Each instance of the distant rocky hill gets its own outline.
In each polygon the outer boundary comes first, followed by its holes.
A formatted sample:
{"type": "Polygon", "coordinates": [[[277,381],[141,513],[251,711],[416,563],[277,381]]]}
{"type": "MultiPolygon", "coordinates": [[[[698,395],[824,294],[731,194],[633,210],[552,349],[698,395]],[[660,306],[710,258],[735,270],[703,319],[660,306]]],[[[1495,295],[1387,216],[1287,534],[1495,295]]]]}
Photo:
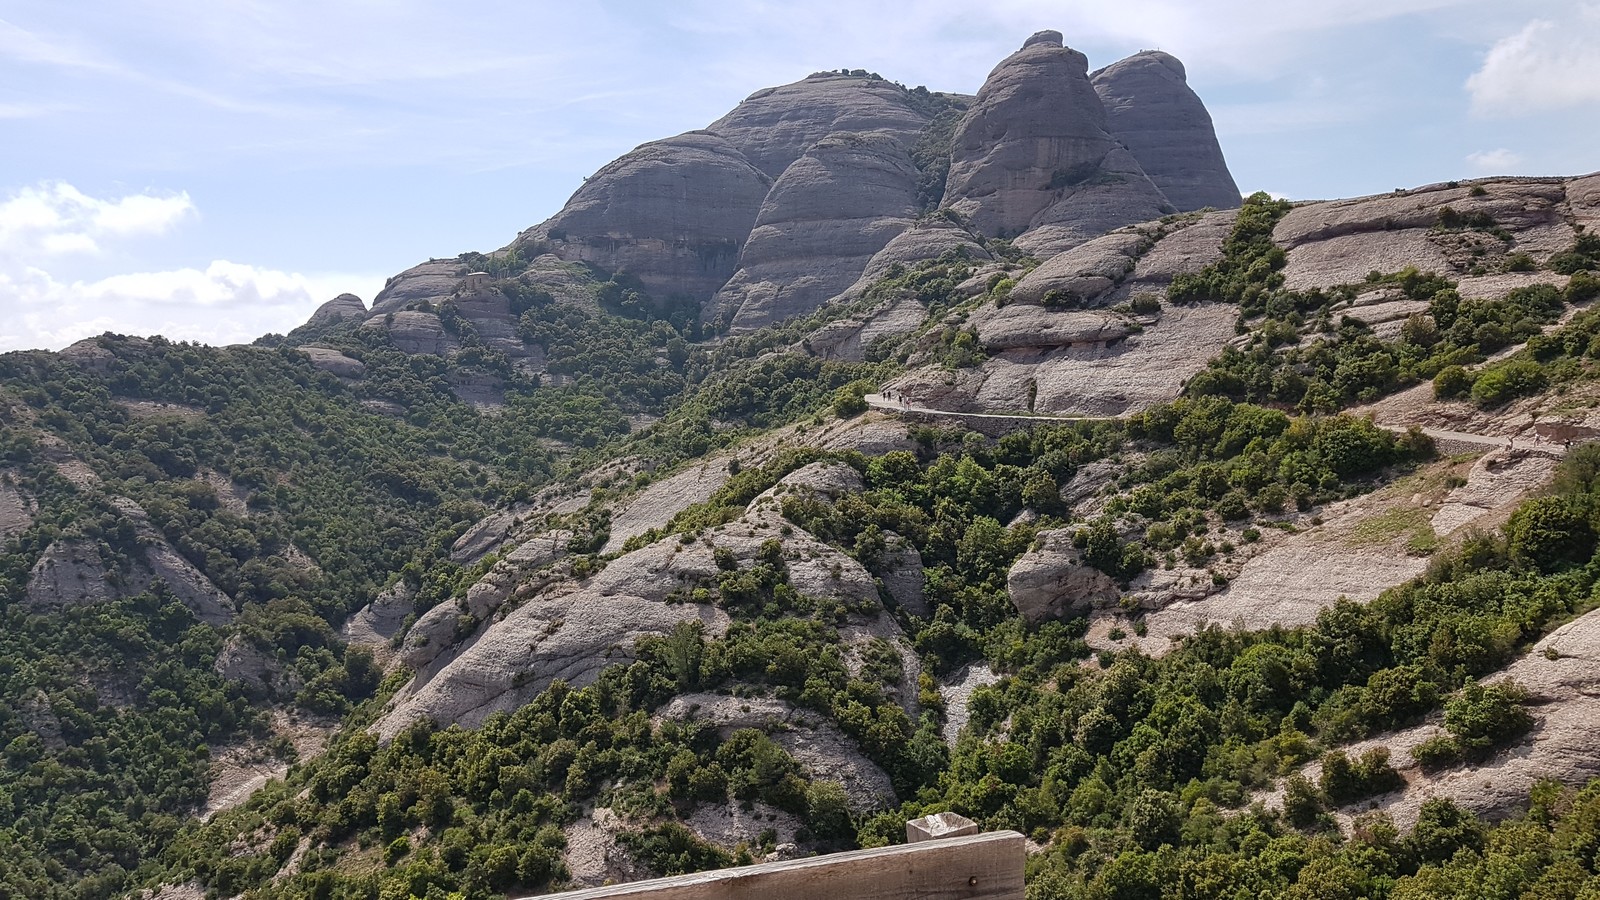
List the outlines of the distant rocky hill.
{"type": "MultiPolygon", "coordinates": [[[[658,305],[689,306],[708,327],[744,333],[842,301],[864,273],[935,258],[953,246],[948,227],[926,221],[935,209],[949,210],[963,232],[954,245],[978,246],[988,238],[1008,238],[1037,256],[1060,252],[1121,226],[1197,209],[1235,207],[1240,199],[1202,101],[1186,84],[1183,64],[1166,53],[1144,52],[1090,74],[1085,55],[1063,45],[1061,33],[1042,30],[996,67],[975,97],[908,88],[861,70],[817,73],[799,82],[758,91],[707,128],[645,144],[596,171],[558,213],[492,255],[505,275],[515,275],[542,256],[629,277],[658,305]]],[[[461,295],[471,264],[454,259],[425,262],[394,277],[373,302],[374,321],[420,352],[437,352],[446,345],[433,308],[461,295]]],[[[475,323],[504,320],[507,305],[487,295],[466,316],[475,323]]],[[[318,316],[347,315],[343,305],[318,316]]]]}

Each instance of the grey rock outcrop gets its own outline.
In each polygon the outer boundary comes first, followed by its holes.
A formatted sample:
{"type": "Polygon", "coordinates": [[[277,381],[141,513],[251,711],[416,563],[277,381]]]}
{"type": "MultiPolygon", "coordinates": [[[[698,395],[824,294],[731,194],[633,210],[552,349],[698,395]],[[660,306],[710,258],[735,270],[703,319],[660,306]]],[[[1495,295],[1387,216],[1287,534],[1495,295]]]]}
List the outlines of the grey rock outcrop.
{"type": "Polygon", "coordinates": [[[985,234],[1010,237],[1032,232],[1026,247],[1036,253],[1064,249],[1122,225],[1154,219],[1173,209],[1131,154],[1108,133],[1106,112],[1089,79],[1086,56],[1060,44],[1058,32],[1040,32],[993,70],[952,139],[952,156],[943,204],[967,216],[985,234]]]}
{"type": "Polygon", "coordinates": [[[94,604],[141,593],[157,584],[163,585],[203,623],[216,625],[230,623],[236,611],[232,600],[176,551],[152,524],[144,510],[127,497],[110,499],[119,514],[133,526],[137,548],[129,550],[126,570],[101,555],[97,542],[74,536],[62,537],[51,544],[30,571],[24,602],[31,611],[43,611],[94,604]]]}
{"type": "Polygon", "coordinates": [[[907,148],[913,145],[929,118],[909,105],[905,89],[887,81],[866,76],[818,73],[801,81],[757,91],[705,130],[722,137],[754,165],[774,180],[821,139],[835,132],[884,132],[907,148]]]}
{"type": "Polygon", "coordinates": [[[1157,188],[1180,212],[1210,207],[1221,209],[1236,207],[1241,201],[1239,190],[1228,169],[1209,114],[1201,100],[1187,84],[1184,65],[1172,55],[1158,51],[1143,51],[1095,72],[1090,79],[1105,108],[1109,132],[1128,149],[1157,188]]]}
{"type": "Polygon", "coordinates": [[[873,256],[911,225],[918,212],[917,171],[901,143],[889,134],[840,132],[825,137],[787,168],[771,189],[740,256],[740,268],[717,296],[715,318],[730,320],[733,331],[748,331],[811,312],[852,285],[873,256]]]}
{"type": "Polygon", "coordinates": [[[377,316],[367,320],[362,327],[385,330],[396,348],[406,353],[419,354],[446,355],[459,348],[459,341],[445,330],[437,314],[418,310],[406,310],[377,316]]]}
{"type": "Polygon", "coordinates": [[[1014,563],[1008,575],[1007,590],[1012,603],[1025,620],[1035,624],[1060,618],[1092,608],[1115,604],[1120,595],[1117,585],[1109,576],[1083,563],[1081,553],[1073,546],[1071,530],[1060,529],[1040,532],[1036,545],[1014,563]]]}
{"type": "Polygon", "coordinates": [[[328,348],[309,346],[295,348],[306,355],[313,366],[319,369],[342,378],[357,379],[365,374],[365,364],[339,351],[328,348]]]}
{"type": "Polygon", "coordinates": [[[20,489],[16,482],[14,470],[0,469],[0,542],[27,529],[32,523],[37,512],[37,503],[20,489]]]}
{"type": "Polygon", "coordinates": [[[384,288],[374,298],[371,312],[374,316],[404,310],[409,306],[425,302],[437,305],[450,297],[460,286],[466,273],[465,266],[455,259],[442,259],[425,262],[389,278],[384,288]]]}
{"type": "Polygon", "coordinates": [[[589,262],[609,272],[625,271],[636,276],[656,299],[684,295],[704,300],[712,296],[735,271],[739,251],[751,230],[772,183],[770,176],[754,166],[734,145],[711,131],[696,131],[643,145],[602,168],[579,189],[557,215],[519,238],[518,244],[545,243],[564,260],[589,262]]]}
{"type": "Polygon", "coordinates": [[[348,293],[343,293],[319,306],[307,320],[307,325],[330,324],[348,320],[365,318],[368,313],[366,305],[358,296],[348,293]]]}
{"type": "Polygon", "coordinates": [[[864,756],[856,745],[829,720],[776,699],[743,698],[701,693],[682,695],[673,699],[657,714],[664,719],[702,722],[716,728],[725,735],[737,730],[749,728],[765,731],[799,763],[811,779],[835,782],[844,788],[853,812],[860,814],[879,809],[895,801],[896,795],[890,778],[879,766],[864,756]]]}
{"type": "Polygon", "coordinates": [[[1134,230],[1123,230],[1100,237],[1051,257],[1025,276],[1010,291],[1009,300],[1021,303],[1041,303],[1052,293],[1066,303],[1076,306],[1094,306],[1134,269],[1139,258],[1153,243],[1149,237],[1134,230]]]}
{"type": "Polygon", "coordinates": [[[297,691],[303,686],[297,674],[288,669],[273,655],[269,654],[241,635],[235,634],[226,640],[214,663],[213,670],[222,678],[240,683],[255,697],[287,696],[297,691]]]}

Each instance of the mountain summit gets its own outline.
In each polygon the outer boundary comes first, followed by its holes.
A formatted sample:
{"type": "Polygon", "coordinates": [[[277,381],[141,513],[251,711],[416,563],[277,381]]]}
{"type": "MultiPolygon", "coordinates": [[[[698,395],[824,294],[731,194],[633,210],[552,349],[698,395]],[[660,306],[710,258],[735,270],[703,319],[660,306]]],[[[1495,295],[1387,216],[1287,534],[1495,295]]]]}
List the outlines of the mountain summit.
{"type": "MultiPolygon", "coordinates": [[[[634,279],[658,306],[690,307],[710,327],[745,333],[840,301],[864,273],[932,259],[953,247],[949,229],[926,222],[940,209],[967,234],[956,245],[1006,237],[1033,254],[1059,253],[1121,226],[1206,207],[1235,208],[1240,200],[1203,104],[1187,84],[1182,63],[1165,53],[1143,52],[1090,75],[1087,57],[1065,45],[1059,31],[1040,31],[994,69],[976,97],[906,87],[862,70],[822,71],[795,83],[757,91],[706,129],[647,143],[603,167],[552,218],[523,232],[502,254],[517,251],[524,260],[545,254],[634,279]]],[[[400,274],[375,300],[374,313],[449,297],[456,287],[432,262],[400,274]]]]}

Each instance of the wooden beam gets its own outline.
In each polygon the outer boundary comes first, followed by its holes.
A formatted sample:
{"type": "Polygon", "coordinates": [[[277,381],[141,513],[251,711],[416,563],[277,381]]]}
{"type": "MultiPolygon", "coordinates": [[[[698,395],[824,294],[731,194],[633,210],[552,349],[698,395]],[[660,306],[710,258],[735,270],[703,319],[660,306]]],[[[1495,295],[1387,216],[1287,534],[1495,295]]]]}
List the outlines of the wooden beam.
{"type": "Polygon", "coordinates": [[[1023,835],[1009,831],[996,832],[713,871],[544,896],[566,900],[614,900],[621,897],[642,900],[900,900],[1022,900],[1026,853],[1023,835]]]}

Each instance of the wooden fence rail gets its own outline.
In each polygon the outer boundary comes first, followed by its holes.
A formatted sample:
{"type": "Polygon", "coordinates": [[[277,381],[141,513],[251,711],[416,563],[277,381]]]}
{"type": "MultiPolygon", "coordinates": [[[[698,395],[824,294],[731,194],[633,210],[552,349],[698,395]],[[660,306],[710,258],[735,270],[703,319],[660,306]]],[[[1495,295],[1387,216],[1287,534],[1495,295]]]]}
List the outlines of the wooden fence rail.
{"type": "Polygon", "coordinates": [[[1026,852],[1022,834],[1002,831],[741,867],[550,895],[561,900],[613,900],[620,897],[641,900],[1022,900],[1026,852]]]}

